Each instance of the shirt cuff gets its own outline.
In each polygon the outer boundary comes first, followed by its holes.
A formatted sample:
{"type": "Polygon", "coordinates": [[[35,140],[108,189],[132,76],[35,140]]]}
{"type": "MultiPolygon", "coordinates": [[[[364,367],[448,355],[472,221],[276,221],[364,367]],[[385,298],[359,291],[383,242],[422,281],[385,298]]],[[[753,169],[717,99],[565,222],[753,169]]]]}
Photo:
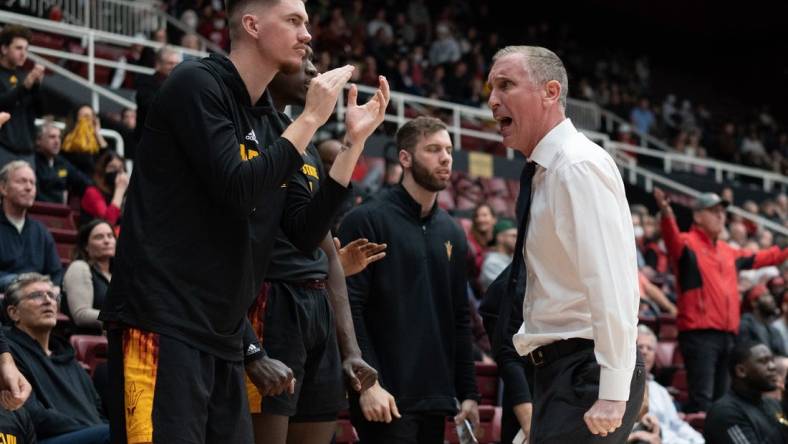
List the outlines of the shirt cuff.
{"type": "Polygon", "coordinates": [[[633,373],[633,369],[623,370],[614,370],[602,367],[600,373],[600,378],[598,399],[614,401],[629,401],[630,386],[633,373]]]}

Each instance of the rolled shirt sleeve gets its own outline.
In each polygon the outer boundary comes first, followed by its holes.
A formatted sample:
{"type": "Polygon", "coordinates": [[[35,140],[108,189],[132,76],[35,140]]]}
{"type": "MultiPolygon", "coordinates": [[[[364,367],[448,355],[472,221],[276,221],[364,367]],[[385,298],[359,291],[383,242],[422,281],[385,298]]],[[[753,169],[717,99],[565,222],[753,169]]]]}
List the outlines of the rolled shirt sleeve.
{"type": "Polygon", "coordinates": [[[554,195],[553,208],[558,232],[562,234],[561,241],[577,272],[579,290],[585,294],[590,311],[596,358],[601,367],[599,390],[599,400],[628,401],[630,384],[636,358],[636,335],[638,300],[637,271],[633,228],[620,176],[610,169],[615,166],[589,161],[568,164],[560,173],[559,188],[554,195]]]}

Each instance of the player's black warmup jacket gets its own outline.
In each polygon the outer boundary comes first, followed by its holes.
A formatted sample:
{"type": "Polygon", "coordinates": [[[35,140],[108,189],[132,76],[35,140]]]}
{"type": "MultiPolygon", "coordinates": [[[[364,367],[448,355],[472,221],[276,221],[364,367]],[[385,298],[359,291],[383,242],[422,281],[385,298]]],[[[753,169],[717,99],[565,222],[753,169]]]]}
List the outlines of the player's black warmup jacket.
{"type": "Polygon", "coordinates": [[[350,212],[340,226],[339,234],[343,244],[362,237],[378,243],[387,243],[386,257],[347,279],[349,299],[358,341],[364,360],[379,371],[380,384],[395,397],[399,411],[403,413],[432,412],[452,413],[456,411],[456,400],[478,399],[472,350],[472,339],[468,307],[465,257],[467,248],[465,235],[456,222],[436,204],[426,218],[421,217],[421,207],[401,185],[397,185],[350,212]]]}
{"type": "Polygon", "coordinates": [[[137,150],[135,167],[127,196],[113,278],[100,319],[125,324],[171,337],[225,360],[240,360],[242,356],[242,336],[254,337],[244,315],[256,296],[255,277],[267,265],[274,236],[280,225],[296,246],[306,251],[316,248],[328,229],[313,230],[315,220],[329,220],[349,190],[329,179],[323,182],[316,205],[292,196],[286,183],[303,165],[303,159],[289,141],[279,136],[286,126],[274,109],[267,91],[253,107],[246,88],[232,63],[225,57],[213,55],[209,58],[184,62],[176,68],[157,94],[149,111],[137,150]],[[270,243],[252,247],[252,230],[257,234],[270,233],[270,243]]]}

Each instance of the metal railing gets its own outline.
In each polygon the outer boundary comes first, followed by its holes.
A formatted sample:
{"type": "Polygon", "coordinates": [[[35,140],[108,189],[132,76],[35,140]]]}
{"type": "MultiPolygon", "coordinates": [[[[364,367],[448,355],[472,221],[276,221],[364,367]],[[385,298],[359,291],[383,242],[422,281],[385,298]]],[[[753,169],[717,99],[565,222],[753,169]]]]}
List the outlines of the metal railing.
{"type": "MultiPolygon", "coordinates": [[[[599,108],[601,118],[604,123],[604,131],[612,135],[618,127],[625,124],[630,126],[633,133],[637,135],[641,146],[645,147],[652,146],[657,148],[666,152],[675,152],[676,150],[665,142],[649,134],[640,131],[623,118],[610,111],[599,108]]],[[[602,125],[600,124],[600,130],[602,125]]]]}
{"type": "MultiPolygon", "coordinates": [[[[158,42],[72,25],[4,11],[0,11],[0,23],[14,23],[36,30],[66,37],[81,39],[87,50],[87,55],[36,46],[29,46],[30,57],[50,69],[90,89],[92,98],[91,104],[95,110],[99,112],[99,95],[103,96],[125,107],[136,109],[136,105],[107,89],[95,84],[95,66],[102,66],[117,69],[124,69],[135,73],[150,74],[154,72],[152,68],[126,63],[121,63],[115,60],[97,58],[95,54],[96,43],[104,43],[116,46],[129,47],[133,45],[139,45],[153,48],[157,50],[164,45],[158,42]],[[57,57],[61,59],[87,63],[87,79],[35,55],[57,57]]],[[[200,57],[204,57],[208,53],[180,47],[172,46],[183,53],[200,57]]]]}
{"type": "Polygon", "coordinates": [[[699,158],[683,154],[667,152],[610,141],[606,147],[610,150],[635,154],[639,157],[648,157],[661,159],[663,163],[663,169],[665,173],[669,174],[679,166],[698,167],[714,171],[715,182],[722,183],[737,176],[751,177],[762,181],[764,190],[768,192],[773,190],[774,185],[780,185],[783,189],[788,188],[788,178],[783,175],[755,168],[742,166],[715,160],[699,158]]]}
{"type": "Polygon", "coordinates": [[[142,33],[147,36],[153,31],[165,27],[167,22],[160,9],[160,2],[153,0],[31,0],[29,8],[32,14],[41,17],[45,17],[53,7],[58,7],[62,12],[62,22],[70,24],[130,36],[142,33]]]}
{"type": "MultiPolygon", "coordinates": [[[[637,165],[636,159],[627,156],[620,151],[614,154],[614,158],[616,162],[622,170],[622,176],[631,184],[638,185],[638,176],[643,177],[645,190],[650,193],[653,192],[654,185],[657,184],[689,196],[693,198],[697,198],[702,193],[678,182],[646,169],[637,165]]],[[[781,225],[761,216],[747,211],[731,204],[726,210],[730,212],[752,221],[774,232],[788,237],[788,228],[781,225]]]]}

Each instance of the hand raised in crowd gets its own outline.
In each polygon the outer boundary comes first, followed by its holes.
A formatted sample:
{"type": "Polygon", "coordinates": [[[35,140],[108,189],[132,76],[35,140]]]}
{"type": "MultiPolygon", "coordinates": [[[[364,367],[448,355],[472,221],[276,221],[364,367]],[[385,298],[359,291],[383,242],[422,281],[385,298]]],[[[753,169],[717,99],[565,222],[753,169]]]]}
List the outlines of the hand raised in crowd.
{"type": "Polygon", "coordinates": [[[119,172],[115,179],[115,190],[123,190],[125,191],[128,187],[130,178],[128,174],[124,172],[119,172]]]}
{"type": "Polygon", "coordinates": [[[480,422],[479,415],[478,405],[477,401],[468,399],[470,400],[464,400],[461,404],[459,413],[454,417],[455,424],[458,425],[462,424],[466,419],[470,421],[473,430],[477,430],[480,422]]]}
{"type": "Polygon", "coordinates": [[[1,127],[10,120],[11,116],[10,113],[6,112],[0,112],[0,127],[1,127]]]}
{"type": "Polygon", "coordinates": [[[28,74],[23,82],[24,87],[28,89],[32,89],[35,84],[41,82],[44,76],[45,69],[43,65],[36,64],[32,70],[28,74]]]}
{"type": "Polygon", "coordinates": [[[401,418],[394,397],[376,382],[373,386],[362,392],[359,401],[362,412],[367,421],[391,423],[392,419],[397,419],[401,418]]]}
{"type": "Polygon", "coordinates": [[[342,67],[334,69],[318,75],[312,79],[309,85],[303,114],[313,119],[315,124],[319,126],[324,124],[330,117],[334,110],[339,96],[345,85],[350,78],[354,69],[353,65],[347,65],[342,67]]]}
{"type": "Polygon", "coordinates": [[[655,187],[653,195],[656,201],[657,205],[660,210],[664,215],[668,215],[672,213],[672,209],[670,206],[669,200],[663,191],[659,188],[655,187]]]}
{"type": "Polygon", "coordinates": [[[0,355],[0,407],[12,411],[22,407],[32,391],[32,387],[26,379],[17,368],[10,353],[4,353],[0,355]]]}
{"type": "Polygon", "coordinates": [[[334,242],[346,277],[356,274],[364,270],[368,265],[384,258],[386,254],[384,250],[387,248],[387,244],[379,244],[372,242],[365,238],[357,239],[342,247],[339,239],[334,236],[334,242]]]}
{"type": "Polygon", "coordinates": [[[356,85],[352,85],[348,94],[348,102],[345,122],[347,130],[346,136],[351,147],[367,139],[384,120],[385,112],[389,102],[390,96],[389,84],[384,76],[379,76],[379,86],[372,98],[363,105],[357,105],[358,91],[356,85]]]}
{"type": "Polygon", "coordinates": [[[584,414],[584,420],[592,434],[599,435],[603,437],[614,432],[621,426],[626,407],[626,401],[615,401],[598,399],[588,411],[584,414]]]}
{"type": "Polygon", "coordinates": [[[350,356],[343,360],[342,365],[343,370],[348,378],[351,386],[355,391],[360,393],[372,387],[377,381],[378,376],[377,371],[368,364],[359,356],[350,356]]]}
{"type": "Polygon", "coordinates": [[[293,394],[295,391],[295,379],[292,370],[280,361],[270,358],[266,356],[246,364],[246,374],[258,390],[263,397],[268,396],[276,396],[286,392],[293,394]]]}

